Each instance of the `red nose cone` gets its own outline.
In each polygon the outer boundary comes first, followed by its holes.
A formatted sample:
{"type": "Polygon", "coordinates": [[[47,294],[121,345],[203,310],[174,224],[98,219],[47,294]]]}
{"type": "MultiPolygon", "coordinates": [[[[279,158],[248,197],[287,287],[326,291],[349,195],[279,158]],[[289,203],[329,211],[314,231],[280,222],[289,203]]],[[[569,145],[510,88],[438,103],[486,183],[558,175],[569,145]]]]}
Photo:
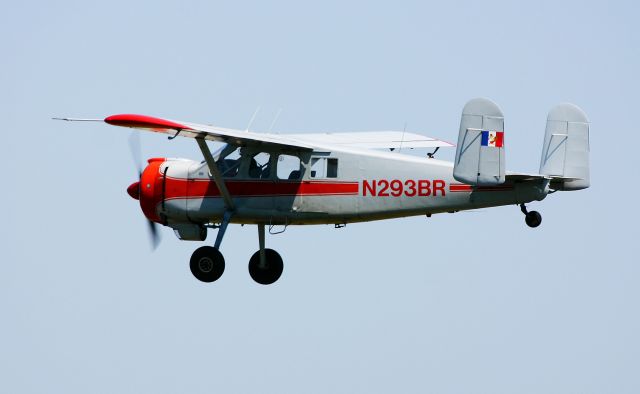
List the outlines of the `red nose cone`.
{"type": "Polygon", "coordinates": [[[134,182],[136,183],[132,183],[127,189],[127,193],[133,198],[137,200],[139,200],[139,182],[134,182]]]}

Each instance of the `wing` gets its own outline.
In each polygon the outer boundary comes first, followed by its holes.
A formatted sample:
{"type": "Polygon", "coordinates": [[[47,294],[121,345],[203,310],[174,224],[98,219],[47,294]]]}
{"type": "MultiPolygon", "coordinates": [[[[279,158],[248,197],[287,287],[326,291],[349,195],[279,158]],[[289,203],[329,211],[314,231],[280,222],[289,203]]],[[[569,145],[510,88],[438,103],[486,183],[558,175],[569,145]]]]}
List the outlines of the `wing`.
{"type": "MultiPolygon", "coordinates": [[[[269,145],[275,147],[302,150],[312,150],[317,147],[349,147],[369,149],[380,149],[453,147],[451,143],[417,134],[398,131],[357,132],[337,133],[295,134],[274,134],[258,133],[180,121],[171,120],[136,114],[118,114],[105,118],[104,122],[112,125],[146,130],[170,135],[172,138],[178,136],[224,142],[240,146],[269,145]]],[[[59,120],[76,121],[103,121],[98,119],[54,118],[59,120]]]]}
{"type": "Polygon", "coordinates": [[[413,133],[398,131],[372,131],[370,132],[321,133],[313,134],[285,134],[289,138],[312,144],[318,144],[369,149],[380,149],[419,148],[454,147],[455,145],[445,141],[413,133]]]}
{"type": "Polygon", "coordinates": [[[111,115],[103,120],[111,125],[148,130],[154,132],[168,134],[172,136],[181,136],[191,138],[202,138],[206,140],[217,141],[228,143],[240,146],[272,145],[282,148],[288,148],[308,150],[313,150],[312,146],[277,135],[262,134],[245,131],[224,128],[187,122],[169,120],[142,115],[129,114],[111,115]]]}

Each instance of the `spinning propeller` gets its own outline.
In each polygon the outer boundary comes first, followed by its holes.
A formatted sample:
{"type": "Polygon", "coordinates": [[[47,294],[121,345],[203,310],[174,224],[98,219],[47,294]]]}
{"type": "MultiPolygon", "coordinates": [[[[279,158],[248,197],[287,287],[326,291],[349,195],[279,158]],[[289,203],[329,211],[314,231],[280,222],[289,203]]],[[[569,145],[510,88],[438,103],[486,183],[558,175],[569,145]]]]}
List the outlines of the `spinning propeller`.
{"type": "MultiPolygon", "coordinates": [[[[138,181],[130,185],[127,189],[127,193],[133,198],[139,200],[140,196],[140,183],[143,170],[142,166],[140,137],[138,133],[132,132],[129,138],[129,146],[132,158],[135,165],[138,177],[138,181]]],[[[149,233],[152,250],[156,249],[160,241],[160,235],[157,228],[157,224],[152,221],[147,219],[148,227],[148,233],[149,233]]]]}

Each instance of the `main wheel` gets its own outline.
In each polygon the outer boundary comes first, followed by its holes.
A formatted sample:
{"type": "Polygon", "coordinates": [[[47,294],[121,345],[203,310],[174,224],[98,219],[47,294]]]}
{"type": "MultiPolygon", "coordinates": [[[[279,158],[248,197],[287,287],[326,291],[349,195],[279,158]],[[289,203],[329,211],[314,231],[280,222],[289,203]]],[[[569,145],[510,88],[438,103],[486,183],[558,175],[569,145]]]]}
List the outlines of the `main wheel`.
{"type": "Polygon", "coordinates": [[[528,226],[533,228],[537,227],[541,224],[542,218],[540,213],[536,211],[531,211],[527,213],[525,217],[525,221],[528,226]]]}
{"type": "Polygon", "coordinates": [[[200,281],[209,283],[215,281],[221,277],[225,268],[225,261],[223,256],[219,250],[213,247],[207,246],[203,246],[195,250],[190,260],[190,268],[193,275],[200,281]]]}
{"type": "Polygon", "coordinates": [[[260,266],[260,251],[254,253],[249,262],[249,271],[250,275],[255,282],[264,285],[268,285],[273,283],[279,279],[283,271],[283,261],[280,255],[275,250],[269,249],[264,249],[265,257],[265,266],[260,266]]]}

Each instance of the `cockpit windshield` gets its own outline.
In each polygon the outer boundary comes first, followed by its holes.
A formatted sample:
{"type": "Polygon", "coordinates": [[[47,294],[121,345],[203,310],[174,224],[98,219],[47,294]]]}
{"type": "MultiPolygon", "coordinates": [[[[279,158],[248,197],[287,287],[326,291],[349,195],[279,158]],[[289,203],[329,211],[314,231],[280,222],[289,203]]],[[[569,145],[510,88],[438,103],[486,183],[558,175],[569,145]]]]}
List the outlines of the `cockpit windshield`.
{"type": "Polygon", "coordinates": [[[238,147],[228,146],[222,150],[216,161],[218,167],[223,177],[228,178],[237,176],[241,161],[240,160],[240,148],[238,147]]]}

